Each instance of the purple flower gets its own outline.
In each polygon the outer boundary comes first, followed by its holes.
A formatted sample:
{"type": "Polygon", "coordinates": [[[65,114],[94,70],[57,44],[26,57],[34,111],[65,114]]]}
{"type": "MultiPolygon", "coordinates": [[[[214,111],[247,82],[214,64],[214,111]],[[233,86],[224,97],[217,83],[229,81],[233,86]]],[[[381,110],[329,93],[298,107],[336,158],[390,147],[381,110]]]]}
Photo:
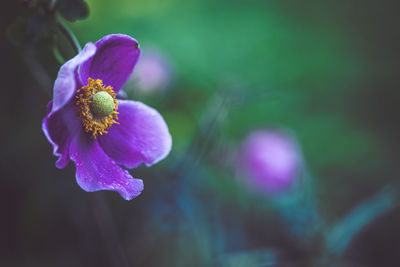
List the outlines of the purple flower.
{"type": "Polygon", "coordinates": [[[169,62],[161,52],[155,50],[151,50],[147,52],[144,52],[141,58],[141,60],[138,64],[132,77],[134,81],[135,89],[137,91],[144,94],[149,93],[161,92],[168,86],[171,81],[172,72],[172,68],[169,62]]]}
{"type": "Polygon", "coordinates": [[[149,166],[161,160],[167,156],[171,148],[172,140],[166,124],[161,115],[154,109],[136,101],[117,100],[116,95],[131,74],[139,58],[140,50],[137,41],[129,36],[120,34],[112,34],[104,37],[94,44],[89,42],[81,52],[61,67],[54,85],[54,95],[47,108],[48,112],[42,123],[42,128],[47,138],[52,145],[54,155],[59,158],[55,165],[59,168],[64,168],[71,159],[76,164],[76,179],[81,188],[89,192],[104,190],[110,190],[117,191],[124,199],[129,200],[139,195],[143,189],[143,182],[139,179],[134,179],[124,168],[134,168],[143,163],[149,166]]]}
{"type": "Polygon", "coordinates": [[[271,130],[258,130],[250,134],[243,143],[239,154],[238,163],[240,174],[246,177],[246,182],[254,189],[270,194],[280,193],[288,189],[293,185],[295,181],[301,166],[302,158],[297,142],[290,136],[282,132],[271,130]]]}

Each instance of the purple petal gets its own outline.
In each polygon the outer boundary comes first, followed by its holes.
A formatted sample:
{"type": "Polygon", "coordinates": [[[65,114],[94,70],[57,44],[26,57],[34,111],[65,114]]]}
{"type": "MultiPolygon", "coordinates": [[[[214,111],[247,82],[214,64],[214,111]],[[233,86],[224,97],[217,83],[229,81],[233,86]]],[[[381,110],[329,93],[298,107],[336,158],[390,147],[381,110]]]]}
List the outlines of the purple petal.
{"type": "MultiPolygon", "coordinates": [[[[76,135],[79,131],[80,127],[80,123],[76,112],[76,108],[70,105],[66,105],[65,107],[55,112],[51,111],[44,119],[42,125],[42,129],[45,135],[53,147],[53,154],[59,158],[55,165],[59,168],[64,168],[68,164],[69,160],[68,156],[69,152],[69,148],[72,136],[76,135]]],[[[52,110],[53,100],[48,105],[48,110],[52,110]]]]}
{"type": "Polygon", "coordinates": [[[121,34],[112,34],[104,37],[97,42],[96,41],[97,52],[91,59],[82,64],[80,71],[80,77],[83,84],[87,84],[87,80],[89,77],[95,79],[101,79],[105,86],[112,86],[115,92],[119,91],[130,76],[139,58],[140,53],[140,49],[137,41],[129,36],[121,34]]]}
{"type": "Polygon", "coordinates": [[[99,137],[99,141],[105,152],[116,162],[130,168],[138,167],[142,162],[149,166],[165,158],[170,152],[172,144],[172,139],[167,126],[161,115],[154,109],[140,102],[132,101],[118,100],[119,124],[114,125],[108,130],[108,134],[99,137]]]}
{"type": "Polygon", "coordinates": [[[73,58],[68,61],[63,65],[61,67],[54,85],[53,92],[53,106],[52,108],[54,112],[60,109],[69,101],[76,91],[77,87],[75,76],[78,66],[83,62],[95,54],[96,50],[96,46],[92,43],[87,43],[83,50],[73,58]]]}
{"type": "Polygon", "coordinates": [[[143,189],[143,182],[139,179],[135,179],[125,170],[120,167],[111,159],[107,156],[96,140],[90,139],[85,133],[79,134],[72,141],[70,149],[70,158],[76,163],[76,176],[77,182],[83,190],[90,192],[102,190],[108,190],[117,191],[124,199],[129,200],[139,195],[143,189]]]}

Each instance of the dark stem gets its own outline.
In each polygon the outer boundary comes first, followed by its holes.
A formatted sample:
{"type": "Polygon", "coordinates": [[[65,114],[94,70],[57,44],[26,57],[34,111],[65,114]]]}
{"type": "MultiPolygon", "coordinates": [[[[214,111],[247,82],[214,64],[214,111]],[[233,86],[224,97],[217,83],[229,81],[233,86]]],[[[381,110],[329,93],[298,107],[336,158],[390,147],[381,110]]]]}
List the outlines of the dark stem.
{"type": "Polygon", "coordinates": [[[55,0],[51,0],[49,7],[49,11],[52,13],[54,13],[56,8],[57,2],[59,1],[55,0]]]}
{"type": "Polygon", "coordinates": [[[41,64],[36,58],[34,51],[31,49],[27,49],[24,53],[22,59],[23,57],[24,62],[29,70],[30,70],[32,75],[36,81],[37,81],[41,88],[43,88],[46,95],[51,96],[51,92],[52,84],[50,76],[45,69],[41,64]]]}
{"type": "Polygon", "coordinates": [[[73,47],[76,53],[78,53],[81,51],[81,47],[78,40],[70,28],[63,22],[59,19],[57,19],[57,24],[59,28],[64,35],[66,37],[73,47]]]}
{"type": "Polygon", "coordinates": [[[110,209],[107,202],[104,199],[97,195],[92,200],[91,205],[93,213],[94,219],[96,221],[101,235],[104,240],[107,247],[110,259],[114,266],[123,267],[130,267],[128,259],[124,249],[119,239],[116,226],[112,217],[110,209]]]}
{"type": "Polygon", "coordinates": [[[53,47],[53,51],[52,49],[53,54],[56,59],[61,65],[65,63],[65,60],[59,51],[57,47],[53,47]]]}

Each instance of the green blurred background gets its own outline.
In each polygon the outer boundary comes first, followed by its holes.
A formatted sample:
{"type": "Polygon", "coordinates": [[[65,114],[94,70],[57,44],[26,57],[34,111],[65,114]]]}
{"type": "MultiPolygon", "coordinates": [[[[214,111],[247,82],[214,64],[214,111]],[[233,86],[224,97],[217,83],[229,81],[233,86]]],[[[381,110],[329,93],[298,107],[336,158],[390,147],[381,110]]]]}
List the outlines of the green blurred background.
{"type": "MultiPolygon", "coordinates": [[[[291,131],[298,139],[303,151],[309,179],[312,183],[312,207],[318,211],[317,219],[325,228],[333,225],[347,214],[358,204],[368,199],[386,185],[396,183],[398,176],[399,143],[398,108],[400,94],[398,89],[399,51],[398,14],[395,1],[329,1],[183,0],[87,0],[90,12],[88,18],[69,24],[82,45],[111,33],[125,33],[138,40],[144,53],[154,48],[163,53],[173,67],[174,79],[165,92],[158,95],[136,96],[131,82],[124,88],[128,94],[159,110],[166,120],[173,138],[173,148],[168,158],[150,169],[143,167],[133,170],[134,177],[143,177],[146,189],[138,199],[126,203],[113,192],[85,193],[75,182],[75,170],[71,163],[65,171],[56,169],[50,147],[40,129],[46,103],[51,99],[51,88],[59,67],[49,48],[38,43],[33,49],[13,46],[2,37],[2,86],[5,93],[1,99],[2,142],[1,163],[2,249],[0,261],[1,266],[397,266],[400,261],[397,251],[400,247],[399,208],[393,209],[358,233],[341,259],[324,259],[322,232],[304,237],[307,226],[302,227],[299,234],[293,234],[270,199],[244,192],[235,181],[235,151],[249,131],[265,127],[282,127],[291,131]],[[46,74],[38,74],[37,62],[41,64],[46,74]]],[[[3,2],[1,25],[4,34],[8,25],[28,9],[21,2],[3,2]]],[[[58,40],[63,54],[67,59],[75,55],[61,35],[58,40]]]]}

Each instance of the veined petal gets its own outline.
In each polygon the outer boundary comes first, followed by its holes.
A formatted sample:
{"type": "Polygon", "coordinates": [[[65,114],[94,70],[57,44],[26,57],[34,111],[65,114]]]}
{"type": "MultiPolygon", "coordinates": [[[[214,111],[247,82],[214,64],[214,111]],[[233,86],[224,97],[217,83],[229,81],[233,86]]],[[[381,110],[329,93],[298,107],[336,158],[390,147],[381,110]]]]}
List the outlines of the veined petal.
{"type": "MultiPolygon", "coordinates": [[[[54,111],[49,112],[42,122],[42,129],[45,135],[53,147],[53,154],[59,158],[55,165],[59,168],[64,168],[68,164],[69,160],[69,148],[71,141],[72,137],[78,133],[80,128],[80,123],[74,106],[68,105],[57,111],[53,112],[54,111]]],[[[51,110],[53,105],[53,100],[48,105],[48,110],[51,110]]]]}
{"type": "Polygon", "coordinates": [[[96,50],[96,46],[92,43],[87,43],[83,50],[73,58],[66,62],[60,69],[54,85],[53,92],[53,102],[52,111],[54,112],[62,108],[71,98],[74,94],[77,88],[76,77],[76,72],[79,65],[88,59],[95,54],[96,50]]]}
{"type": "Polygon", "coordinates": [[[108,157],[98,143],[97,140],[91,139],[86,134],[77,134],[71,143],[70,150],[70,158],[76,163],[76,176],[77,182],[83,190],[90,192],[102,190],[108,190],[117,191],[124,199],[129,200],[140,195],[143,189],[143,184],[142,180],[133,178],[128,172],[117,165],[113,160],[108,157]]]}
{"type": "Polygon", "coordinates": [[[82,82],[85,86],[89,77],[95,79],[101,79],[105,86],[112,86],[116,93],[119,91],[131,75],[140,55],[140,49],[137,41],[133,38],[129,36],[121,34],[112,34],[104,37],[95,43],[97,50],[95,55],[89,60],[82,64],[79,74],[82,82]]]}
{"type": "Polygon", "coordinates": [[[107,154],[116,162],[129,168],[133,168],[139,166],[142,162],[149,166],[165,158],[170,152],[172,144],[172,139],[167,126],[161,115],[154,109],[140,102],[123,100],[118,100],[118,107],[119,117],[118,121],[120,124],[113,125],[108,131],[108,133],[99,137],[99,143],[107,154]]]}

